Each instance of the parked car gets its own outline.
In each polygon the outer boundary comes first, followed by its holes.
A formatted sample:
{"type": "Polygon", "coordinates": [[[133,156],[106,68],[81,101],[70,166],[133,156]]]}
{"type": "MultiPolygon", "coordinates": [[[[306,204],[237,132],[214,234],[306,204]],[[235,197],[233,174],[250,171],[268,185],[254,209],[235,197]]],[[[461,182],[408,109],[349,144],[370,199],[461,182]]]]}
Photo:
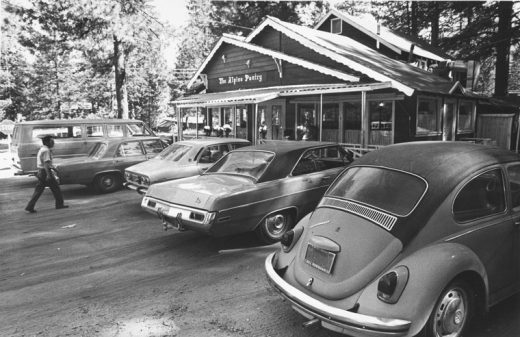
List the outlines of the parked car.
{"type": "Polygon", "coordinates": [[[312,142],[274,141],[266,144],[242,148],[230,152],[200,176],[151,185],[141,203],[144,209],[161,217],[165,228],[189,229],[217,236],[226,235],[250,231],[255,231],[264,242],[276,241],[302,217],[314,208],[324,192],[339,172],[350,163],[349,154],[339,144],[312,142]]]}
{"type": "Polygon", "coordinates": [[[141,194],[145,194],[150,184],[197,175],[202,173],[225,154],[230,151],[251,144],[248,140],[233,138],[209,138],[207,139],[196,139],[181,141],[174,143],[165,149],[157,156],[149,160],[130,167],[125,170],[125,181],[124,186],[129,189],[134,190],[141,194]]]}
{"type": "Polygon", "coordinates": [[[426,142],[392,145],[365,155],[342,173],[329,188],[315,210],[303,219],[281,239],[281,250],[268,256],[265,263],[268,280],[292,305],[300,314],[308,319],[307,325],[319,324],[328,329],[354,336],[413,336],[417,335],[461,337],[473,314],[480,313],[520,289],[520,229],[520,156],[507,150],[460,142],[426,142]]]}
{"type": "Polygon", "coordinates": [[[108,140],[97,143],[88,156],[68,159],[56,160],[56,167],[60,180],[60,184],[82,184],[95,187],[98,192],[105,193],[116,191],[122,187],[124,169],[137,163],[144,161],[153,157],[160,153],[167,146],[157,137],[140,137],[138,138],[128,138],[108,140]]]}
{"type": "Polygon", "coordinates": [[[14,127],[10,148],[12,167],[16,175],[32,174],[36,172],[36,155],[42,144],[41,137],[48,135],[53,135],[55,142],[53,153],[54,158],[64,158],[83,157],[88,155],[96,143],[116,138],[120,139],[128,137],[155,136],[153,132],[140,120],[124,119],[62,119],[58,120],[41,120],[16,123],[14,127]]]}

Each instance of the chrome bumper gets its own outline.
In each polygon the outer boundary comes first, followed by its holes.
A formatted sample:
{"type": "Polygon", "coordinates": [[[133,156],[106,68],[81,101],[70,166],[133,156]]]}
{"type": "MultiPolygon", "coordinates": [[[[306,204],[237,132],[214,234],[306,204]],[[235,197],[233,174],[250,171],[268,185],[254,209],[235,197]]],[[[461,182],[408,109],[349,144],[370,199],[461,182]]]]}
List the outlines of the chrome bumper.
{"type": "Polygon", "coordinates": [[[338,332],[350,335],[354,337],[361,337],[406,336],[411,325],[410,321],[398,319],[369,316],[340,309],[324,303],[306,294],[288,283],[281,277],[275,271],[272,264],[275,253],[271,253],[265,260],[265,268],[269,282],[281,295],[292,303],[294,309],[310,319],[318,319],[325,328],[338,332]]]}
{"type": "Polygon", "coordinates": [[[124,182],[123,185],[124,188],[135,191],[140,194],[143,195],[147,193],[148,188],[146,187],[139,186],[129,182],[124,182]]]}

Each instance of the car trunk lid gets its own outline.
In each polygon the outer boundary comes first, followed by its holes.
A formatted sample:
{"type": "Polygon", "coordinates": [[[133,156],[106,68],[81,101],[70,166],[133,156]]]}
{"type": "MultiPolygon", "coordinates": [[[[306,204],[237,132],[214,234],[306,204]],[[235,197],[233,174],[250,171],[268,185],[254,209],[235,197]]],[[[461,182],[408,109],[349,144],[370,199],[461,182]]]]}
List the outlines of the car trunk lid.
{"type": "Polygon", "coordinates": [[[300,284],[316,294],[325,298],[333,300],[345,298],[354,294],[360,290],[381,273],[402,250],[401,241],[396,238],[386,229],[365,218],[343,210],[327,208],[318,208],[314,213],[296,257],[295,272],[295,277],[300,284]]]}

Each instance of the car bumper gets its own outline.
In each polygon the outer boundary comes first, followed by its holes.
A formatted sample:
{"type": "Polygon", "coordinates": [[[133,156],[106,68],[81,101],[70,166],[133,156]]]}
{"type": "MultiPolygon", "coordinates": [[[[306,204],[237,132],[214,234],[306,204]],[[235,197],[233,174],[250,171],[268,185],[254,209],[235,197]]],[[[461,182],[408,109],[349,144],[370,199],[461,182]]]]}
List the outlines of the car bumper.
{"type": "Polygon", "coordinates": [[[411,321],[391,318],[369,316],[352,312],[337,308],[324,303],[310,296],[291,285],[278,275],[273,266],[273,260],[275,253],[271,253],[265,261],[265,268],[269,283],[285,298],[290,301],[294,309],[304,316],[313,320],[319,320],[322,326],[330,330],[350,335],[354,337],[359,337],[406,336],[411,325],[411,321]]]}
{"type": "Polygon", "coordinates": [[[140,194],[143,195],[148,191],[148,188],[143,186],[136,185],[132,183],[128,182],[124,182],[123,185],[124,188],[135,191],[140,194]]]}
{"type": "Polygon", "coordinates": [[[182,230],[188,229],[208,234],[212,234],[212,223],[214,219],[215,213],[208,212],[203,210],[178,205],[166,202],[149,196],[144,196],[140,206],[149,213],[157,215],[162,221],[163,226],[165,230],[171,228],[182,230]],[[194,214],[198,215],[195,218],[194,214]]]}

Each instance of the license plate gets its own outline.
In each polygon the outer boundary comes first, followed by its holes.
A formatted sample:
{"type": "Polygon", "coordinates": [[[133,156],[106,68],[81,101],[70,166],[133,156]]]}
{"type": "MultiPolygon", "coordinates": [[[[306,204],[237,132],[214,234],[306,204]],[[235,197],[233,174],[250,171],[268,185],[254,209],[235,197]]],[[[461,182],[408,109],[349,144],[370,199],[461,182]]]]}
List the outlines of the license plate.
{"type": "Polygon", "coordinates": [[[333,266],[336,255],[335,253],[325,250],[317,248],[309,244],[307,248],[304,261],[311,266],[315,268],[328,274],[330,274],[333,266]]]}

